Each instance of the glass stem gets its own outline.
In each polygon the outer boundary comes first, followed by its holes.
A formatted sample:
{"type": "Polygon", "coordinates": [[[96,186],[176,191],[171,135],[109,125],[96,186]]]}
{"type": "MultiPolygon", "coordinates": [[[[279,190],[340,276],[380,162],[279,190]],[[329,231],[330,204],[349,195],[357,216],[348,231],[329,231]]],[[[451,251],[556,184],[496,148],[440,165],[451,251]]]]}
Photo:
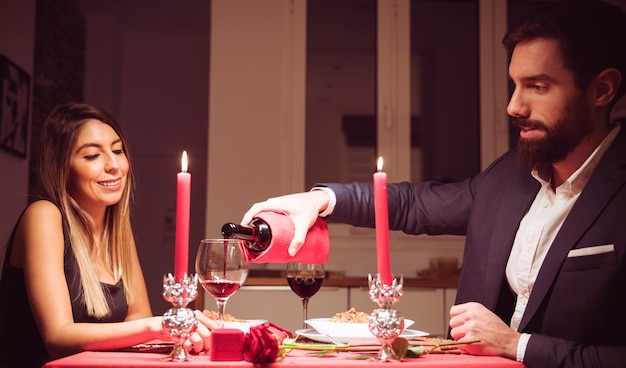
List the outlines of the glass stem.
{"type": "Polygon", "coordinates": [[[308,304],[309,298],[302,298],[303,312],[303,329],[306,329],[306,325],[307,326],[305,321],[308,319],[308,304]]]}
{"type": "Polygon", "coordinates": [[[225,308],[227,300],[217,299],[216,298],[217,310],[218,308],[219,324],[219,328],[224,328],[224,327],[225,308]]]}

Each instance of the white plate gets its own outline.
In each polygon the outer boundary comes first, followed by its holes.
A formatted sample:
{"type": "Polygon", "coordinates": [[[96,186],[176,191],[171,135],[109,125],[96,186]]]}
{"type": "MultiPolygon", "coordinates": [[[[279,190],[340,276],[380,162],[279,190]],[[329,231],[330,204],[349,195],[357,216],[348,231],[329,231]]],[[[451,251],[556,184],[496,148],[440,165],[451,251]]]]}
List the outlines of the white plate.
{"type": "MultiPolygon", "coordinates": [[[[330,318],[315,318],[306,320],[305,323],[323,335],[329,335],[335,337],[359,337],[368,338],[373,336],[370,331],[367,323],[330,322],[330,318]]],[[[408,329],[415,321],[406,318],[404,321],[404,330],[408,329]]]]}
{"type": "MultiPolygon", "coordinates": [[[[314,329],[299,329],[301,330],[296,330],[296,334],[315,341],[326,343],[335,343],[326,335],[321,334],[314,329]]],[[[367,340],[377,339],[370,332],[370,336],[347,336],[337,337],[333,336],[333,339],[341,343],[348,344],[350,341],[367,340]]],[[[429,333],[423,331],[407,329],[403,331],[400,337],[406,338],[408,340],[429,335],[429,333]]]]}
{"type": "Polygon", "coordinates": [[[268,321],[266,320],[259,319],[257,320],[247,320],[243,322],[231,322],[225,321],[224,324],[224,328],[238,329],[245,333],[249,333],[251,325],[252,326],[254,326],[266,323],[268,321]]]}

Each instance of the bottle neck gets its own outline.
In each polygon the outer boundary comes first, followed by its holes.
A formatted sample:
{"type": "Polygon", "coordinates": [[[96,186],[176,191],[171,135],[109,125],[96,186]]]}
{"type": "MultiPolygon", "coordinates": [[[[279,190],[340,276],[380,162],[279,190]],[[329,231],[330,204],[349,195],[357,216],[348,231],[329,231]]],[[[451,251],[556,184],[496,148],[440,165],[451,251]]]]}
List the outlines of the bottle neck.
{"type": "Polygon", "coordinates": [[[248,226],[232,223],[224,224],[222,228],[222,234],[224,238],[231,238],[245,240],[246,247],[252,252],[261,252],[268,248],[272,238],[271,230],[268,224],[264,221],[260,219],[255,219],[250,226],[248,226]]]}
{"type": "Polygon", "coordinates": [[[254,229],[251,227],[241,225],[233,223],[227,223],[223,225],[221,232],[224,238],[229,239],[234,238],[244,240],[255,240],[254,232],[255,234],[254,229]]]}

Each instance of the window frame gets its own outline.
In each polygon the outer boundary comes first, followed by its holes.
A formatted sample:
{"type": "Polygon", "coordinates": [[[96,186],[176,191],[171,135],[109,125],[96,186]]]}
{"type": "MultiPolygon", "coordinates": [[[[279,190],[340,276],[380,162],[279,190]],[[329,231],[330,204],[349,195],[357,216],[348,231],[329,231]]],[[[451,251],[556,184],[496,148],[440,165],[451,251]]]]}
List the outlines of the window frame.
{"type": "MultiPolygon", "coordinates": [[[[378,0],[377,19],[378,25],[377,44],[377,155],[384,158],[384,167],[390,182],[410,181],[411,176],[410,107],[410,0],[378,0]]],[[[491,0],[478,0],[479,12],[480,120],[480,169],[483,170],[499,156],[509,149],[509,127],[506,109],[508,92],[507,55],[501,44],[501,39],[507,28],[507,5],[505,1],[491,0]]],[[[341,224],[329,224],[333,238],[333,247],[352,248],[358,249],[363,246],[361,242],[371,242],[375,235],[374,230],[357,228],[341,224]]],[[[452,251],[462,249],[464,237],[454,236],[443,236],[431,237],[426,235],[418,237],[422,248],[433,248],[452,251]]],[[[391,248],[407,249],[414,246],[416,237],[399,232],[390,232],[391,248]]]]}

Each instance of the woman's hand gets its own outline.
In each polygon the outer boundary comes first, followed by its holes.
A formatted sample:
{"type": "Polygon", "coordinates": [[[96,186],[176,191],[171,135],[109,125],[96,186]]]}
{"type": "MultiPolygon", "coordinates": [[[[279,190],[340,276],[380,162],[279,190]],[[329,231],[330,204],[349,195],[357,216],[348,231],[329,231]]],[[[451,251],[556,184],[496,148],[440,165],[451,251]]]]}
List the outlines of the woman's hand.
{"type": "Polygon", "coordinates": [[[244,215],[241,221],[241,225],[248,225],[258,213],[265,211],[272,211],[285,214],[290,218],[294,225],[294,235],[289,247],[289,253],[292,257],[297,253],[304,243],[309,229],[316,221],[320,212],[326,209],[330,200],[328,194],[321,190],[314,190],[314,191],[292,194],[271,198],[263,202],[255,203],[244,215]]]}
{"type": "Polygon", "coordinates": [[[217,322],[211,319],[199,310],[194,310],[194,315],[198,321],[198,325],[196,330],[185,343],[185,346],[188,351],[195,353],[199,353],[205,351],[209,351],[211,346],[211,331],[218,327],[217,322]]]}

